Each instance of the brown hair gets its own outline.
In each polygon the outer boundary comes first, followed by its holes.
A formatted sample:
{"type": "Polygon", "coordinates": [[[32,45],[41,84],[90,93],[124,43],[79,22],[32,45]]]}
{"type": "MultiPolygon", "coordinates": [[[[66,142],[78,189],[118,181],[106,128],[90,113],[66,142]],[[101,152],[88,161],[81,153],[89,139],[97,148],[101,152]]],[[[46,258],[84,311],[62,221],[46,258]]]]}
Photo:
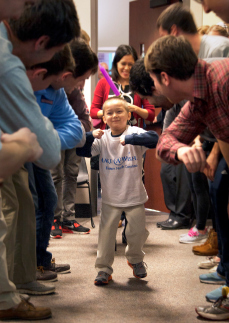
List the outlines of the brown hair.
{"type": "Polygon", "coordinates": [[[213,31],[218,33],[218,35],[226,37],[228,37],[228,33],[226,29],[226,28],[223,27],[218,25],[214,25],[210,26],[207,32],[208,35],[210,31],[213,31]]]}
{"type": "Polygon", "coordinates": [[[76,65],[73,76],[76,78],[81,76],[85,74],[85,73],[90,70],[93,72],[90,74],[94,75],[97,71],[98,67],[98,60],[97,56],[93,51],[89,45],[81,38],[77,38],[70,42],[70,46],[73,58],[74,58],[76,65]]]}
{"type": "Polygon", "coordinates": [[[157,21],[157,28],[159,29],[160,27],[165,30],[170,34],[171,32],[171,28],[174,24],[175,25],[180,28],[183,32],[191,34],[193,34],[197,33],[197,29],[192,15],[188,8],[184,7],[183,4],[178,3],[174,3],[176,4],[171,5],[162,12],[157,21]]]}
{"type": "Polygon", "coordinates": [[[182,36],[177,37],[169,35],[164,37],[160,38],[151,45],[146,54],[145,61],[146,70],[150,73],[154,73],[158,78],[161,82],[160,76],[161,72],[166,72],[170,76],[177,79],[181,80],[185,80],[189,79],[194,72],[198,59],[195,53],[192,48],[191,44],[182,36]]]}
{"type": "Polygon", "coordinates": [[[199,27],[197,30],[200,35],[208,34],[207,33],[209,29],[209,26],[208,25],[204,25],[204,26],[199,27]]]}
{"type": "Polygon", "coordinates": [[[90,37],[86,31],[82,29],[81,28],[80,38],[82,38],[89,46],[90,41],[90,37]]]}
{"type": "Polygon", "coordinates": [[[123,98],[119,97],[111,97],[107,99],[104,103],[102,108],[103,110],[103,115],[107,104],[107,103],[113,100],[119,101],[123,106],[127,112],[128,114],[129,110],[128,104],[123,98]]]}
{"type": "Polygon", "coordinates": [[[75,62],[72,55],[69,45],[65,45],[65,47],[59,52],[55,54],[51,60],[47,62],[34,65],[31,69],[42,68],[43,68],[47,69],[47,73],[45,74],[44,79],[52,75],[57,75],[62,72],[65,71],[69,71],[73,73],[74,73],[75,66],[75,62]]]}

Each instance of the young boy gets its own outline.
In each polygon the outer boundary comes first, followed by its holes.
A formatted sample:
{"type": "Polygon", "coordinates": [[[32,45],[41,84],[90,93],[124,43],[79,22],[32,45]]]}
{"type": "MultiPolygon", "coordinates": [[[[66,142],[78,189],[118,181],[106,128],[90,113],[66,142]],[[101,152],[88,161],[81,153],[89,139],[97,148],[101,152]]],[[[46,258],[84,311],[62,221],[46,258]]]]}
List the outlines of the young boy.
{"type": "Polygon", "coordinates": [[[138,278],[143,278],[147,276],[146,268],[143,262],[144,253],[142,249],[149,233],[145,228],[145,219],[144,204],[148,198],[142,180],[142,156],[148,148],[155,148],[158,140],[158,135],[153,131],[146,131],[140,128],[127,125],[131,115],[128,109],[128,103],[124,100],[120,98],[110,98],[104,103],[103,110],[103,121],[109,126],[110,130],[104,130],[98,129],[92,132],[87,133],[86,143],[84,147],[75,149],[78,155],[89,157],[100,154],[99,163],[100,175],[102,191],[102,212],[99,232],[99,236],[97,256],[95,266],[98,271],[98,275],[94,281],[95,285],[102,285],[106,284],[112,279],[111,275],[113,271],[112,266],[114,258],[116,233],[121,214],[125,212],[128,223],[126,230],[127,245],[125,253],[128,265],[133,269],[133,275],[138,278]]]}

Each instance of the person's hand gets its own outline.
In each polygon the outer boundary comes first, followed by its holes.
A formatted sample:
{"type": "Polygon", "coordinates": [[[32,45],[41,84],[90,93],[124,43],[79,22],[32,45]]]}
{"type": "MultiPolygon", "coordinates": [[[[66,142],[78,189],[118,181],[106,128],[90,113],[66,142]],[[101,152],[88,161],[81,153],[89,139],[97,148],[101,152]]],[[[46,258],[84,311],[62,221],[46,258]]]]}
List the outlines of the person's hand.
{"type": "Polygon", "coordinates": [[[120,138],[120,142],[124,147],[125,145],[125,135],[121,135],[120,138]]]}
{"type": "Polygon", "coordinates": [[[197,136],[194,140],[192,146],[193,148],[202,147],[202,143],[200,139],[200,136],[197,136]]]}
{"type": "Polygon", "coordinates": [[[199,171],[203,172],[206,164],[206,157],[205,153],[201,147],[182,147],[177,150],[177,156],[178,160],[182,161],[185,165],[187,169],[190,173],[194,173],[198,171],[199,171]]]}
{"type": "Polygon", "coordinates": [[[130,112],[137,112],[135,111],[139,109],[140,108],[135,105],[129,104],[128,102],[128,107],[130,112]]]}
{"type": "Polygon", "coordinates": [[[104,131],[100,129],[97,129],[92,132],[94,138],[101,139],[102,135],[103,137],[104,131]]]}
{"type": "Polygon", "coordinates": [[[207,159],[207,166],[204,171],[205,175],[210,179],[208,180],[214,181],[214,178],[216,170],[217,169],[219,160],[218,161],[218,156],[215,155],[210,153],[207,159]]]}
{"type": "Polygon", "coordinates": [[[36,134],[32,133],[28,128],[22,128],[16,132],[12,134],[9,134],[3,133],[1,137],[1,143],[19,142],[24,146],[26,147],[28,154],[28,162],[33,162],[37,160],[42,155],[43,151],[43,150],[38,143],[36,134]]]}

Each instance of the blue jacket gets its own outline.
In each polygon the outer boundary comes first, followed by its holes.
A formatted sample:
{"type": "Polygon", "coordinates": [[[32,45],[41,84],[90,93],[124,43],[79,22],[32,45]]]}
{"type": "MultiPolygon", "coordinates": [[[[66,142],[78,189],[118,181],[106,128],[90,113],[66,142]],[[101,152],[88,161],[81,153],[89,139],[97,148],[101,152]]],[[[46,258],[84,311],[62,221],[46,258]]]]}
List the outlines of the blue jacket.
{"type": "Polygon", "coordinates": [[[48,118],[52,122],[54,127],[57,131],[59,135],[61,143],[61,150],[71,149],[77,146],[83,145],[85,141],[85,132],[83,127],[77,116],[74,111],[70,105],[65,92],[63,88],[55,91],[51,86],[44,90],[34,92],[38,103],[44,116],[48,118]]]}

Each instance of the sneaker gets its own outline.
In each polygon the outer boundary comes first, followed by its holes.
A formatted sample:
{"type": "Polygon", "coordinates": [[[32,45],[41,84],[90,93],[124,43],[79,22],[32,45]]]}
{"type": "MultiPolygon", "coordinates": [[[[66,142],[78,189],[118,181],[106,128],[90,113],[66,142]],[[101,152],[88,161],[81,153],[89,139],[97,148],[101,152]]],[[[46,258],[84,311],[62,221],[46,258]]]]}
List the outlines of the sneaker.
{"type": "Polygon", "coordinates": [[[46,270],[45,271],[43,266],[39,266],[37,267],[36,276],[36,280],[38,281],[49,282],[53,282],[58,281],[57,274],[54,272],[46,270]]]}
{"type": "Polygon", "coordinates": [[[34,282],[31,282],[23,284],[16,284],[16,287],[19,293],[33,295],[45,295],[50,294],[55,292],[55,287],[53,286],[42,284],[36,281],[32,281],[34,282]]]}
{"type": "Polygon", "coordinates": [[[90,229],[79,224],[77,221],[73,220],[64,220],[63,223],[63,232],[66,233],[73,233],[84,234],[88,234],[90,233],[90,229]]]}
{"type": "Polygon", "coordinates": [[[60,221],[56,219],[55,219],[52,228],[51,226],[51,230],[50,237],[56,239],[61,239],[62,237],[62,225],[60,221]]]}
{"type": "Polygon", "coordinates": [[[15,307],[13,307],[9,309],[4,310],[0,310],[0,320],[4,320],[8,319],[15,320],[19,319],[24,320],[39,320],[48,318],[52,316],[51,309],[47,307],[36,307],[31,303],[25,300],[23,300],[15,307]]]}
{"type": "Polygon", "coordinates": [[[181,243],[186,243],[186,244],[190,243],[194,243],[199,241],[206,240],[208,236],[208,232],[206,227],[205,229],[205,233],[203,234],[199,233],[199,232],[195,225],[194,227],[190,229],[188,233],[185,234],[180,236],[179,241],[181,243]]]}
{"type": "Polygon", "coordinates": [[[112,279],[112,276],[109,274],[103,271],[100,271],[95,279],[94,284],[97,285],[107,285],[110,280],[112,279]]]}
{"type": "Polygon", "coordinates": [[[220,286],[220,287],[210,292],[205,295],[207,301],[210,302],[214,302],[218,300],[222,295],[222,291],[223,287],[226,287],[226,285],[222,286],[220,286]]]}
{"type": "Polygon", "coordinates": [[[211,273],[203,274],[199,276],[200,282],[206,283],[209,284],[220,284],[224,285],[226,283],[225,278],[223,278],[220,276],[219,276],[217,272],[213,272],[215,273],[211,273]]]}
{"type": "Polygon", "coordinates": [[[215,266],[209,270],[209,273],[212,273],[217,271],[218,265],[215,266]]]}
{"type": "Polygon", "coordinates": [[[204,260],[203,261],[198,263],[198,268],[205,269],[209,269],[213,267],[214,267],[219,264],[220,260],[217,260],[220,258],[213,256],[209,256],[211,257],[208,257],[204,260]]]}
{"type": "Polygon", "coordinates": [[[218,246],[217,233],[213,230],[215,229],[211,229],[209,232],[208,238],[204,244],[197,246],[193,246],[192,250],[195,255],[206,256],[214,256],[218,254],[218,246]]]}
{"type": "Polygon", "coordinates": [[[228,320],[229,318],[229,300],[227,297],[229,290],[229,288],[225,286],[222,290],[221,295],[221,297],[216,301],[214,305],[210,306],[198,307],[195,309],[198,315],[204,318],[211,320],[217,321],[221,321],[228,320]]]}
{"type": "Polygon", "coordinates": [[[137,278],[145,278],[147,275],[146,268],[147,268],[146,264],[142,261],[142,262],[135,264],[131,264],[128,260],[127,263],[133,270],[133,275],[137,278]]]}
{"type": "Polygon", "coordinates": [[[68,264],[57,264],[55,263],[55,259],[54,257],[51,261],[50,265],[46,267],[43,267],[44,271],[48,271],[55,272],[57,274],[63,274],[70,273],[70,265],[68,264]]]}

